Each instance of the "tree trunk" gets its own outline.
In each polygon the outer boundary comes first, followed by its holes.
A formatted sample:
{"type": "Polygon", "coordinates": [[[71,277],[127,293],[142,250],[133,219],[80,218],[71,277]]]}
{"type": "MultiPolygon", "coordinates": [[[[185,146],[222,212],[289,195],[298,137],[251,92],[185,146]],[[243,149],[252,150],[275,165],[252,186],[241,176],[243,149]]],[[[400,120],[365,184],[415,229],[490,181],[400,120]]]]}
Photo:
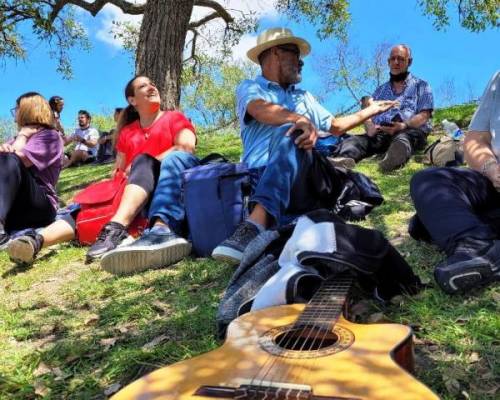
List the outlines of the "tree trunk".
{"type": "Polygon", "coordinates": [[[194,0],[148,0],[143,17],[136,56],[136,74],[143,74],[149,77],[157,84],[162,100],[162,108],[167,109],[173,109],[178,107],[180,100],[180,92],[183,52],[187,30],[194,4],[194,0]]]}

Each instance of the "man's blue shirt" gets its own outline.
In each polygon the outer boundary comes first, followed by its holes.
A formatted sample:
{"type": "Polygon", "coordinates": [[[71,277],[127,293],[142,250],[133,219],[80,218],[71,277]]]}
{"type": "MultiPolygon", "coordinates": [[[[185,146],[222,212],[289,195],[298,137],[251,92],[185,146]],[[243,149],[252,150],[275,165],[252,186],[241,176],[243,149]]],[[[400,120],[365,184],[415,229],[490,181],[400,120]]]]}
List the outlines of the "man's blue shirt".
{"type": "MultiPolygon", "coordinates": [[[[413,76],[412,74],[408,74],[405,83],[405,87],[401,94],[395,94],[392,88],[390,81],[383,84],[377,88],[372,96],[374,100],[398,100],[400,104],[399,108],[393,108],[372,118],[373,122],[379,125],[382,123],[389,123],[399,114],[403,122],[406,121],[423,110],[427,110],[432,111],[434,107],[432,91],[430,85],[425,81],[413,76]]],[[[429,121],[420,128],[426,133],[430,132],[431,128],[429,121]]]]}
{"type": "Polygon", "coordinates": [[[280,105],[292,112],[306,116],[319,130],[329,131],[333,117],[309,92],[299,89],[292,85],[285,89],[275,82],[270,81],[262,76],[257,76],[255,80],[244,80],[236,89],[237,101],[237,110],[241,128],[241,136],[243,144],[243,152],[242,161],[246,162],[249,167],[254,168],[265,166],[268,160],[269,146],[272,135],[282,135],[290,128],[291,124],[280,126],[269,125],[261,123],[250,117],[247,113],[248,104],[252,101],[260,99],[270,103],[280,105]]]}

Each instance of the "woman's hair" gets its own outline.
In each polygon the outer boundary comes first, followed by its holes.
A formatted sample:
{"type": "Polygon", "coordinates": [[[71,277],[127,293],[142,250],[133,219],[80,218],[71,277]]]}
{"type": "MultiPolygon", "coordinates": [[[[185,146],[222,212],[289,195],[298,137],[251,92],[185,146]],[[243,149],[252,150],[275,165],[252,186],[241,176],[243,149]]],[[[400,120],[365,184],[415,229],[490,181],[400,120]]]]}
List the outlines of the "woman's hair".
{"type": "Polygon", "coordinates": [[[21,127],[29,125],[38,125],[50,128],[54,128],[54,118],[52,110],[47,100],[37,92],[27,92],[17,98],[16,102],[17,114],[17,118],[16,118],[18,127],[21,127]]]}
{"type": "MultiPolygon", "coordinates": [[[[119,119],[117,123],[116,136],[115,134],[116,141],[117,141],[123,127],[139,119],[139,115],[135,107],[130,104],[121,111],[119,119]]],[[[134,84],[135,80],[141,77],[147,77],[143,75],[136,75],[130,80],[128,82],[125,87],[124,94],[127,101],[129,97],[133,97],[135,94],[134,84]]]]}
{"type": "Polygon", "coordinates": [[[49,104],[52,110],[57,111],[56,108],[57,105],[63,101],[63,98],[60,96],[59,96],[55,95],[57,96],[52,96],[49,100],[49,104]]]}

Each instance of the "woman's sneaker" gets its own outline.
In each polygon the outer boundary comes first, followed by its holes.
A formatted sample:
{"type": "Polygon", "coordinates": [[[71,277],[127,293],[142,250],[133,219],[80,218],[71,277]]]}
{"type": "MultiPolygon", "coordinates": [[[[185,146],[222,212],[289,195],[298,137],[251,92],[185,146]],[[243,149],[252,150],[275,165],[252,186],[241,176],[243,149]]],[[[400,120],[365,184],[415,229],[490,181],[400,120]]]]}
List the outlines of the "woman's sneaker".
{"type": "Polygon", "coordinates": [[[8,243],[7,252],[12,262],[21,265],[31,265],[34,261],[36,257],[43,245],[44,237],[33,230],[27,232],[20,236],[15,238],[8,243]]]}
{"type": "Polygon", "coordinates": [[[177,235],[166,227],[154,227],[144,232],[142,237],[129,245],[117,248],[104,255],[101,260],[101,267],[110,273],[119,275],[130,274],[153,268],[165,267],[175,263],[181,260],[190,254],[191,250],[191,244],[185,239],[177,235]]]}
{"type": "Polygon", "coordinates": [[[435,279],[442,290],[449,294],[462,293],[468,290],[476,287],[483,286],[489,283],[500,280],[500,240],[481,240],[469,238],[463,240],[458,243],[453,252],[446,260],[436,266],[434,273],[435,279]]]}
{"type": "Polygon", "coordinates": [[[108,252],[118,247],[129,235],[125,226],[116,222],[109,222],[102,228],[96,240],[89,249],[86,255],[86,263],[91,262],[101,257],[108,252]]]}

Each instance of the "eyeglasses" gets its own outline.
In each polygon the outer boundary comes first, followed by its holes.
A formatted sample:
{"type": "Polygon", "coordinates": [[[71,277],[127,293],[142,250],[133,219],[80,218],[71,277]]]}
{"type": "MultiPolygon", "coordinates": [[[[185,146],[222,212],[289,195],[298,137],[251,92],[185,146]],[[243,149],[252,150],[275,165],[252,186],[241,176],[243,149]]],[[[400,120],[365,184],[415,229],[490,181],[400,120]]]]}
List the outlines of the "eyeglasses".
{"type": "Polygon", "coordinates": [[[293,45],[278,45],[277,48],[285,52],[289,52],[294,54],[298,57],[300,57],[300,50],[297,46],[293,45]]]}
{"type": "Polygon", "coordinates": [[[387,60],[390,62],[398,62],[403,63],[408,61],[408,59],[404,57],[394,56],[395,57],[391,57],[387,60]]]}
{"type": "Polygon", "coordinates": [[[14,107],[10,109],[10,112],[13,118],[14,116],[15,118],[17,107],[14,107]]]}

